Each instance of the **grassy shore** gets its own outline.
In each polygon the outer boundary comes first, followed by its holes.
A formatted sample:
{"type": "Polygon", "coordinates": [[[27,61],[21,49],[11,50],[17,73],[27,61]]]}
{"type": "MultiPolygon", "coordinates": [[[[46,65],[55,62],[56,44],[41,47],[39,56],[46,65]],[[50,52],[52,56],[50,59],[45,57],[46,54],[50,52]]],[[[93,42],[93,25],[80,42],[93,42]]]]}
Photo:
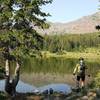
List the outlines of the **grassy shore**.
{"type": "Polygon", "coordinates": [[[47,51],[43,52],[42,53],[44,58],[55,57],[62,57],[66,58],[79,59],[77,58],[81,57],[88,59],[95,60],[100,60],[100,54],[98,53],[92,53],[78,52],[65,52],[61,54],[59,53],[51,53],[47,51]]]}

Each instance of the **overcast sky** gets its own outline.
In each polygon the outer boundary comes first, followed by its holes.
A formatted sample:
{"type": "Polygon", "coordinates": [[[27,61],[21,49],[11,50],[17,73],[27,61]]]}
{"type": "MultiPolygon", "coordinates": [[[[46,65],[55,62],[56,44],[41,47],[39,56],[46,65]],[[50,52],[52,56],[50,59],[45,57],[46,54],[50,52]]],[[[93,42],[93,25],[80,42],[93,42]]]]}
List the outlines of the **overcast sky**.
{"type": "Polygon", "coordinates": [[[53,3],[52,4],[48,4],[48,5],[43,7],[43,10],[50,13],[52,16],[47,18],[48,21],[57,22],[67,22],[75,20],[83,16],[90,15],[100,10],[98,10],[99,3],[100,5],[99,0],[53,0],[53,3]]]}

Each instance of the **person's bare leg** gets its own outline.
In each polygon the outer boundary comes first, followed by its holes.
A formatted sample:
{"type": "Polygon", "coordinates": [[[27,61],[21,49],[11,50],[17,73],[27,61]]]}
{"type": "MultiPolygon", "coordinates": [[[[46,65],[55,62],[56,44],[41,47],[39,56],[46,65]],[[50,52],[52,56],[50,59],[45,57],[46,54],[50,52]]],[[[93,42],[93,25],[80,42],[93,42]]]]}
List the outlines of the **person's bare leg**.
{"type": "Polygon", "coordinates": [[[85,81],[81,81],[81,88],[84,88],[85,86],[85,81]]]}

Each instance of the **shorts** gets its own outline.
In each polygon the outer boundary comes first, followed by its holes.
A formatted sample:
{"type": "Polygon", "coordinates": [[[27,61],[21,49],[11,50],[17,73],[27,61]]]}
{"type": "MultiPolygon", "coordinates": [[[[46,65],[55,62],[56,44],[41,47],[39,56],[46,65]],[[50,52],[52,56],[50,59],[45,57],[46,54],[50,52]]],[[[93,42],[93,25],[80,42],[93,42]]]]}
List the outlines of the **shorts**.
{"type": "Polygon", "coordinates": [[[80,81],[80,79],[83,81],[85,81],[85,75],[81,76],[77,76],[77,81],[80,81]]]}

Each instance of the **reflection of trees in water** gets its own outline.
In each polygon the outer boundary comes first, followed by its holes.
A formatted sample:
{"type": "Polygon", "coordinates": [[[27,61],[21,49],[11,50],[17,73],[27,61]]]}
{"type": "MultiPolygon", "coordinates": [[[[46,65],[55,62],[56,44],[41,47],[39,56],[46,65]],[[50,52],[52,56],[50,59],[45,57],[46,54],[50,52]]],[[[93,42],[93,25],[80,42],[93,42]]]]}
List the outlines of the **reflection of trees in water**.
{"type": "MultiPolygon", "coordinates": [[[[46,59],[33,59],[25,60],[24,63],[24,68],[26,69],[22,69],[27,73],[33,73],[31,72],[40,73],[40,72],[47,73],[56,73],[65,74],[72,73],[74,68],[76,64],[77,62],[78,64],[78,60],[74,59],[70,59],[60,58],[50,58],[46,59]]],[[[93,74],[99,69],[100,63],[92,62],[86,62],[86,63],[88,67],[88,70],[91,71],[89,72],[93,74]]]]}
{"type": "MultiPolygon", "coordinates": [[[[23,63],[22,70],[22,72],[27,73],[34,73],[32,72],[37,73],[42,73],[40,72],[47,73],[53,73],[51,74],[55,73],[66,74],[72,73],[74,68],[76,64],[77,62],[78,64],[78,60],[74,59],[57,58],[39,59],[34,58],[32,58],[34,59],[25,59],[23,63]]],[[[95,74],[99,69],[100,63],[98,62],[94,62],[90,61],[92,62],[86,62],[86,63],[88,67],[89,73],[91,73],[91,75],[95,75],[95,74]]],[[[12,73],[14,70],[15,63],[14,62],[9,62],[12,63],[13,68],[12,66],[11,71],[12,73]]],[[[0,65],[3,66],[4,66],[4,61],[2,61],[4,60],[0,61],[0,65]]]]}
{"type": "Polygon", "coordinates": [[[100,67],[100,63],[94,62],[90,62],[88,63],[87,63],[89,74],[90,72],[91,76],[95,76],[95,74],[99,71],[100,67]]]}
{"type": "Polygon", "coordinates": [[[68,60],[59,58],[50,58],[48,59],[32,59],[27,61],[27,59],[24,63],[26,73],[27,72],[41,72],[48,73],[46,72],[55,73],[65,73],[68,72],[66,73],[70,72],[70,69],[74,69],[72,67],[74,66],[75,62],[74,60],[70,61],[72,60],[68,60]],[[26,67],[27,66],[29,67],[26,67]]]}

